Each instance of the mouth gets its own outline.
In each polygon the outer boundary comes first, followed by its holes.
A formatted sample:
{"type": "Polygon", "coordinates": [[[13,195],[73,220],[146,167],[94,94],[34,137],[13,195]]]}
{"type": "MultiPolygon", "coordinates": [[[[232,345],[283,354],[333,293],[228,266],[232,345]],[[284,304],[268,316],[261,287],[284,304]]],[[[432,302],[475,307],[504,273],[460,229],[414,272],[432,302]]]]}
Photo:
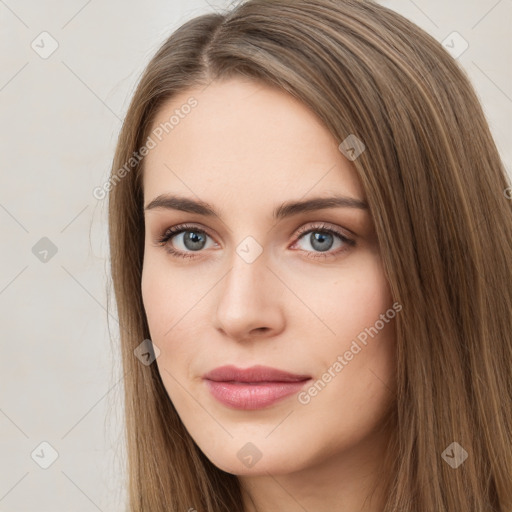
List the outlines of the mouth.
{"type": "Polygon", "coordinates": [[[203,378],[210,392],[214,398],[224,405],[235,409],[250,410],[261,409],[298,392],[311,380],[311,376],[302,374],[295,374],[285,371],[259,365],[243,369],[230,365],[217,368],[205,374],[203,378]]]}

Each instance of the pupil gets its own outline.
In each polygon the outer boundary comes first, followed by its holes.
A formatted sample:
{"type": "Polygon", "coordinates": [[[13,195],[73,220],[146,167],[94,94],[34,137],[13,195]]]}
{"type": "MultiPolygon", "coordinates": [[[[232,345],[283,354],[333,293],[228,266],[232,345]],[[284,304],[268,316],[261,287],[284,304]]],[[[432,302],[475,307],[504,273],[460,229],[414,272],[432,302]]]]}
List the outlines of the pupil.
{"type": "Polygon", "coordinates": [[[332,235],[325,233],[312,233],[311,238],[311,243],[313,247],[317,250],[322,251],[328,250],[332,244],[332,239],[332,235]],[[327,243],[327,248],[325,242],[327,241],[331,243],[327,243]]]}
{"type": "Polygon", "coordinates": [[[202,235],[194,232],[187,232],[189,236],[185,236],[184,239],[185,246],[190,250],[197,250],[201,248],[201,245],[204,240],[200,240],[203,238],[202,235]],[[189,241],[191,243],[191,247],[189,243],[189,241]]]}

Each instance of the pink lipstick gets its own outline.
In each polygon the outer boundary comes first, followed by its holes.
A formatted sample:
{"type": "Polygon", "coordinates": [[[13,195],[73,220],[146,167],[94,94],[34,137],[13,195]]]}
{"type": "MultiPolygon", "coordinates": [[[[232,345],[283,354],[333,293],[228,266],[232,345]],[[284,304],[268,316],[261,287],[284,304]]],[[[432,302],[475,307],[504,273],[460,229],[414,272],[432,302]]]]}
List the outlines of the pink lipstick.
{"type": "Polygon", "coordinates": [[[300,375],[259,365],[244,369],[230,365],[216,368],[203,376],[211,394],[220,402],[227,406],[238,409],[251,410],[263,408],[299,391],[304,387],[305,383],[312,378],[308,375],[300,375]]]}

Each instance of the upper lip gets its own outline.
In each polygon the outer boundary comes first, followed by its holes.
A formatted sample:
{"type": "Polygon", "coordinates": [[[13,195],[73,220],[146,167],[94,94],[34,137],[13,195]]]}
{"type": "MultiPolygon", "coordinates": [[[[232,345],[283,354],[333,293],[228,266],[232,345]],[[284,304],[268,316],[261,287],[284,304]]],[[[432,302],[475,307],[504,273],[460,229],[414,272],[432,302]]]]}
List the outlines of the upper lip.
{"type": "Polygon", "coordinates": [[[230,381],[251,383],[258,382],[299,382],[312,378],[308,375],[298,374],[294,374],[281,370],[265,366],[259,365],[244,369],[231,365],[219,367],[214,369],[203,376],[204,379],[220,382],[226,382],[230,381]]]}

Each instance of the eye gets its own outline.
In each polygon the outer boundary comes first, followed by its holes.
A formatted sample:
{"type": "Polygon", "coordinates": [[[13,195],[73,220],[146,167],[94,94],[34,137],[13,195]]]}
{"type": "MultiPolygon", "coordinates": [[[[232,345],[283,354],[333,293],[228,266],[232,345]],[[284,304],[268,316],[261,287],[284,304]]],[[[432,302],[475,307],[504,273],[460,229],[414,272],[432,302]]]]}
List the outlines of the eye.
{"type": "MultiPolygon", "coordinates": [[[[324,223],[318,225],[303,227],[299,229],[295,236],[296,240],[292,246],[293,248],[303,241],[312,248],[312,250],[302,247],[301,250],[307,252],[307,257],[315,259],[321,258],[334,257],[356,245],[355,241],[345,236],[341,231],[324,223]],[[338,250],[331,250],[333,246],[338,239],[338,250]]],[[[193,258],[198,257],[202,250],[207,248],[208,238],[212,238],[205,230],[193,225],[182,224],[168,228],[156,241],[156,245],[165,247],[165,250],[174,257],[185,258],[193,258]],[[176,249],[174,246],[175,243],[183,247],[176,249]],[[177,238],[177,242],[173,241],[177,238]]],[[[214,246],[219,245],[214,243],[214,246]]]]}
{"type": "Polygon", "coordinates": [[[323,258],[334,257],[356,245],[355,241],[345,236],[341,231],[326,224],[322,224],[300,228],[296,235],[298,239],[292,247],[296,246],[300,242],[305,241],[306,249],[309,258],[323,258]],[[338,250],[330,251],[335,243],[335,239],[338,239],[338,250]],[[313,249],[312,251],[307,248],[308,244],[313,249]]]}
{"type": "Polygon", "coordinates": [[[179,225],[168,228],[156,241],[157,245],[164,246],[168,253],[175,257],[190,258],[195,258],[194,252],[201,252],[205,247],[207,238],[210,238],[206,231],[195,226],[191,225],[179,225]],[[170,242],[173,242],[174,239],[178,239],[178,243],[184,246],[185,250],[179,249],[175,249],[170,242]],[[184,237],[180,237],[183,233],[184,237]]]}

